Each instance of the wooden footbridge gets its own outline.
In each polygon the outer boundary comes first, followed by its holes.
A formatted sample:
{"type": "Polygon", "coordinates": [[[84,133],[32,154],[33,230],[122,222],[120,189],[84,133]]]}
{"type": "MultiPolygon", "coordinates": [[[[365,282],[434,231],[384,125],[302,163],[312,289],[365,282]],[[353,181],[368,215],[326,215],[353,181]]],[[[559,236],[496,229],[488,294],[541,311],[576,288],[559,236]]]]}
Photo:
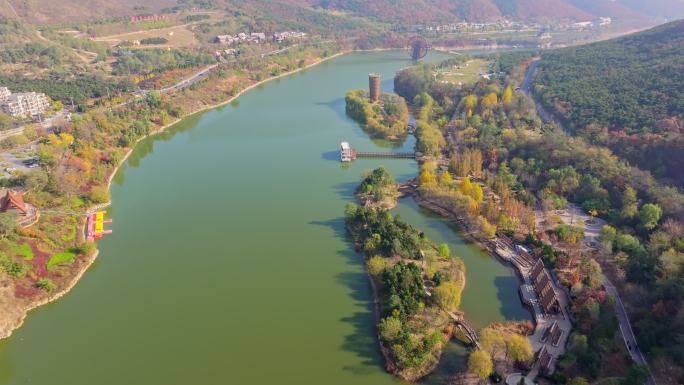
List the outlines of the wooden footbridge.
{"type": "Polygon", "coordinates": [[[348,142],[342,142],[340,148],[340,162],[350,162],[358,158],[386,158],[409,159],[419,159],[424,155],[420,152],[379,152],[373,151],[369,152],[357,151],[350,146],[348,142]]]}
{"type": "Polygon", "coordinates": [[[356,152],[356,158],[396,158],[415,159],[417,156],[415,152],[362,152],[358,151],[360,152],[356,152]]]}
{"type": "Polygon", "coordinates": [[[463,317],[452,312],[448,312],[449,315],[457,328],[461,330],[464,334],[476,348],[481,349],[478,338],[477,334],[472,326],[467,323],[463,317]]]}

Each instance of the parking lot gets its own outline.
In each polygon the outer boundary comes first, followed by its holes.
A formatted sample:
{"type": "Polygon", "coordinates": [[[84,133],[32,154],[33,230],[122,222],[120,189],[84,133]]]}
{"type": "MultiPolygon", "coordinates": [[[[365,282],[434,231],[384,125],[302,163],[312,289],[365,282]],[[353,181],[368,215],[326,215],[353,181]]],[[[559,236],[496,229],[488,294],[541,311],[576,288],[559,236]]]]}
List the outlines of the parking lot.
{"type": "Polygon", "coordinates": [[[7,178],[14,174],[23,173],[27,173],[38,166],[35,161],[36,157],[36,144],[28,144],[28,145],[1,152],[0,153],[0,178],[7,178]]]}

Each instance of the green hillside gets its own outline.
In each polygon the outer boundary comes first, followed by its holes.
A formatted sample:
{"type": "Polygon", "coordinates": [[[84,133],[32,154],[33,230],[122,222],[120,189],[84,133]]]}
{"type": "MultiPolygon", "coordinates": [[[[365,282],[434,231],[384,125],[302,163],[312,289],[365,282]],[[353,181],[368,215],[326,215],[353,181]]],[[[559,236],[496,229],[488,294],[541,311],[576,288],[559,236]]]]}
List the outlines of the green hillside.
{"type": "Polygon", "coordinates": [[[684,185],[684,173],[679,164],[684,154],[683,126],[684,112],[684,19],[643,32],[612,40],[581,46],[545,52],[535,77],[535,91],[545,105],[563,121],[567,129],[598,144],[607,144],[634,164],[651,171],[658,177],[672,179],[680,186],[684,185]]]}

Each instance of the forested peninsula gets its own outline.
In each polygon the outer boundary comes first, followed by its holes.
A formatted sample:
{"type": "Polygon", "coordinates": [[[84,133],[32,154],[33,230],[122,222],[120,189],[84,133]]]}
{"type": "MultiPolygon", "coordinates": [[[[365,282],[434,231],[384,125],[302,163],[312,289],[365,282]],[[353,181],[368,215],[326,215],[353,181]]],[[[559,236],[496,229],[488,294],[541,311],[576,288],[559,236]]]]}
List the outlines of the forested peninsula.
{"type": "Polygon", "coordinates": [[[430,373],[438,363],[445,343],[452,337],[454,330],[449,313],[458,311],[465,282],[464,265],[461,259],[451,256],[447,244],[437,245],[425,237],[423,233],[392,214],[383,207],[384,197],[396,195],[396,184],[386,184],[394,179],[382,168],[377,168],[366,177],[359,191],[388,191],[378,197],[364,199],[364,206],[349,204],[345,212],[346,226],[357,250],[364,255],[375,298],[377,315],[380,320],[378,326],[379,338],[388,371],[407,381],[415,381],[430,373]]]}

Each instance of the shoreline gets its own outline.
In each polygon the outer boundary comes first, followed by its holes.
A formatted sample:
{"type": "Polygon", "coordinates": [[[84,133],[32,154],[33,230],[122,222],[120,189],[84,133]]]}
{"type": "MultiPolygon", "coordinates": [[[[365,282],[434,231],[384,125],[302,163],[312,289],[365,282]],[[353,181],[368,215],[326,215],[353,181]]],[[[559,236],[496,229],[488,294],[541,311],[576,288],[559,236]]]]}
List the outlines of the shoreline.
{"type": "MultiPolygon", "coordinates": [[[[224,101],[219,103],[204,106],[194,111],[186,113],[181,117],[166,125],[162,126],[140,138],[133,143],[119,163],[112,170],[107,179],[107,191],[110,191],[112,182],[120,169],[125,163],[135,149],[139,142],[143,140],[163,132],[172,126],[193,115],[223,106],[232,102],[247,92],[268,82],[295,74],[323,63],[329,60],[354,52],[362,52],[357,50],[345,50],[332,55],[318,60],[301,68],[259,81],[248,86],[241,90],[235,95],[224,101]]],[[[3,334],[0,334],[0,340],[11,337],[15,331],[23,325],[30,311],[53,302],[63,297],[73,289],[97,258],[99,254],[99,249],[96,249],[92,254],[81,259],[84,263],[73,271],[76,272],[64,287],[44,297],[41,297],[32,302],[28,302],[20,311],[20,316],[12,322],[8,322],[7,329],[3,334]]],[[[93,211],[104,209],[112,204],[111,198],[106,202],[93,205],[87,208],[84,215],[93,211]]],[[[83,234],[83,230],[79,233],[83,234]]]]}

